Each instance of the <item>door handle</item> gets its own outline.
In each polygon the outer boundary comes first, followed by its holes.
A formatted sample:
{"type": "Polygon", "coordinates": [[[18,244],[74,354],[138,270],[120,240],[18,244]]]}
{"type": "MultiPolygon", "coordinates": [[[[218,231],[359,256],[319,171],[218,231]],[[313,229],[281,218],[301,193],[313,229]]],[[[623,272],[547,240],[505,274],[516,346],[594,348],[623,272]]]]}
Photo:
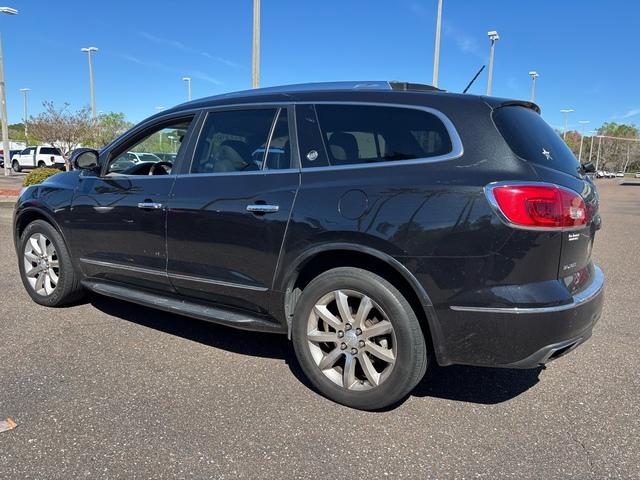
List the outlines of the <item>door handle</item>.
{"type": "Polygon", "coordinates": [[[279,211],[279,205],[259,204],[251,204],[246,207],[247,211],[260,214],[269,213],[274,213],[279,211]]]}
{"type": "Polygon", "coordinates": [[[139,202],[138,204],[138,208],[143,209],[160,209],[164,207],[161,203],[146,201],[144,202],[139,202]]]}

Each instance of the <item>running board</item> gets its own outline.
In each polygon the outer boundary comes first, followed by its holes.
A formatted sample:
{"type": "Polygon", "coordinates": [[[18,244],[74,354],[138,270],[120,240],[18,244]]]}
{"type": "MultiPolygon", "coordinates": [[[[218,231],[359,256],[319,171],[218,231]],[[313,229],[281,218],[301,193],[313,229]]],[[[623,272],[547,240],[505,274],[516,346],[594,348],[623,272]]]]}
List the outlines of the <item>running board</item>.
{"type": "Polygon", "coordinates": [[[286,328],[281,325],[250,314],[205,305],[133,288],[129,286],[123,286],[105,282],[92,280],[83,280],[82,285],[86,288],[99,294],[176,314],[220,324],[231,327],[245,330],[278,333],[286,333],[286,328]]]}

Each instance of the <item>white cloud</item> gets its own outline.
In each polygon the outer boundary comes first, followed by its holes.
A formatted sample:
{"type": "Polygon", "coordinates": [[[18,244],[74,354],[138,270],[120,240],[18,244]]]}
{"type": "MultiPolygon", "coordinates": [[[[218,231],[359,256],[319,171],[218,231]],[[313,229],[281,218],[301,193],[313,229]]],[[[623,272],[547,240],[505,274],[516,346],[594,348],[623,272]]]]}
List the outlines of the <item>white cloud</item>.
{"type": "Polygon", "coordinates": [[[161,45],[165,45],[173,47],[181,50],[186,51],[191,50],[180,42],[176,40],[169,39],[158,37],[149,33],[145,31],[140,30],[136,32],[142,37],[150,41],[161,45]]]}
{"type": "Polygon", "coordinates": [[[628,118],[633,117],[639,114],[640,114],[640,108],[635,108],[637,109],[632,109],[621,115],[621,118],[625,119],[628,118]]]}
{"type": "Polygon", "coordinates": [[[242,65],[222,57],[213,55],[207,52],[201,52],[201,55],[205,57],[206,58],[217,61],[227,66],[236,68],[240,68],[243,66],[242,65]]]}
{"type": "Polygon", "coordinates": [[[445,37],[452,38],[460,51],[465,54],[471,54],[485,61],[485,55],[480,51],[479,44],[477,37],[472,36],[448,23],[444,23],[444,31],[445,37]]]}

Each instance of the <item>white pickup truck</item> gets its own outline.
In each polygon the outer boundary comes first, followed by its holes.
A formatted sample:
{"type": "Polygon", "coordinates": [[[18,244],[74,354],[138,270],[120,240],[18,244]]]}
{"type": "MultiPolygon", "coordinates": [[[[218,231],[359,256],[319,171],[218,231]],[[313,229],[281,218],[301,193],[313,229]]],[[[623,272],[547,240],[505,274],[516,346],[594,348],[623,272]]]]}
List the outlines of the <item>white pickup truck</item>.
{"type": "Polygon", "coordinates": [[[26,148],[12,157],[12,167],[15,172],[19,172],[24,168],[30,168],[51,167],[63,169],[65,168],[65,160],[58,148],[45,146],[33,146],[26,148]]]}

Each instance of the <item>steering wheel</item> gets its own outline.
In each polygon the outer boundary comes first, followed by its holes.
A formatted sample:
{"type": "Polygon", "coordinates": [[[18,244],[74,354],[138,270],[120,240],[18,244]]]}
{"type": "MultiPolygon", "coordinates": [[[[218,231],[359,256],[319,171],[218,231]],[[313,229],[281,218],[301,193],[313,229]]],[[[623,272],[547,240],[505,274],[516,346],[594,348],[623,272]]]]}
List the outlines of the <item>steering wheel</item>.
{"type": "Polygon", "coordinates": [[[165,175],[170,174],[173,164],[167,161],[161,161],[157,162],[150,167],[148,175],[165,175]]]}

